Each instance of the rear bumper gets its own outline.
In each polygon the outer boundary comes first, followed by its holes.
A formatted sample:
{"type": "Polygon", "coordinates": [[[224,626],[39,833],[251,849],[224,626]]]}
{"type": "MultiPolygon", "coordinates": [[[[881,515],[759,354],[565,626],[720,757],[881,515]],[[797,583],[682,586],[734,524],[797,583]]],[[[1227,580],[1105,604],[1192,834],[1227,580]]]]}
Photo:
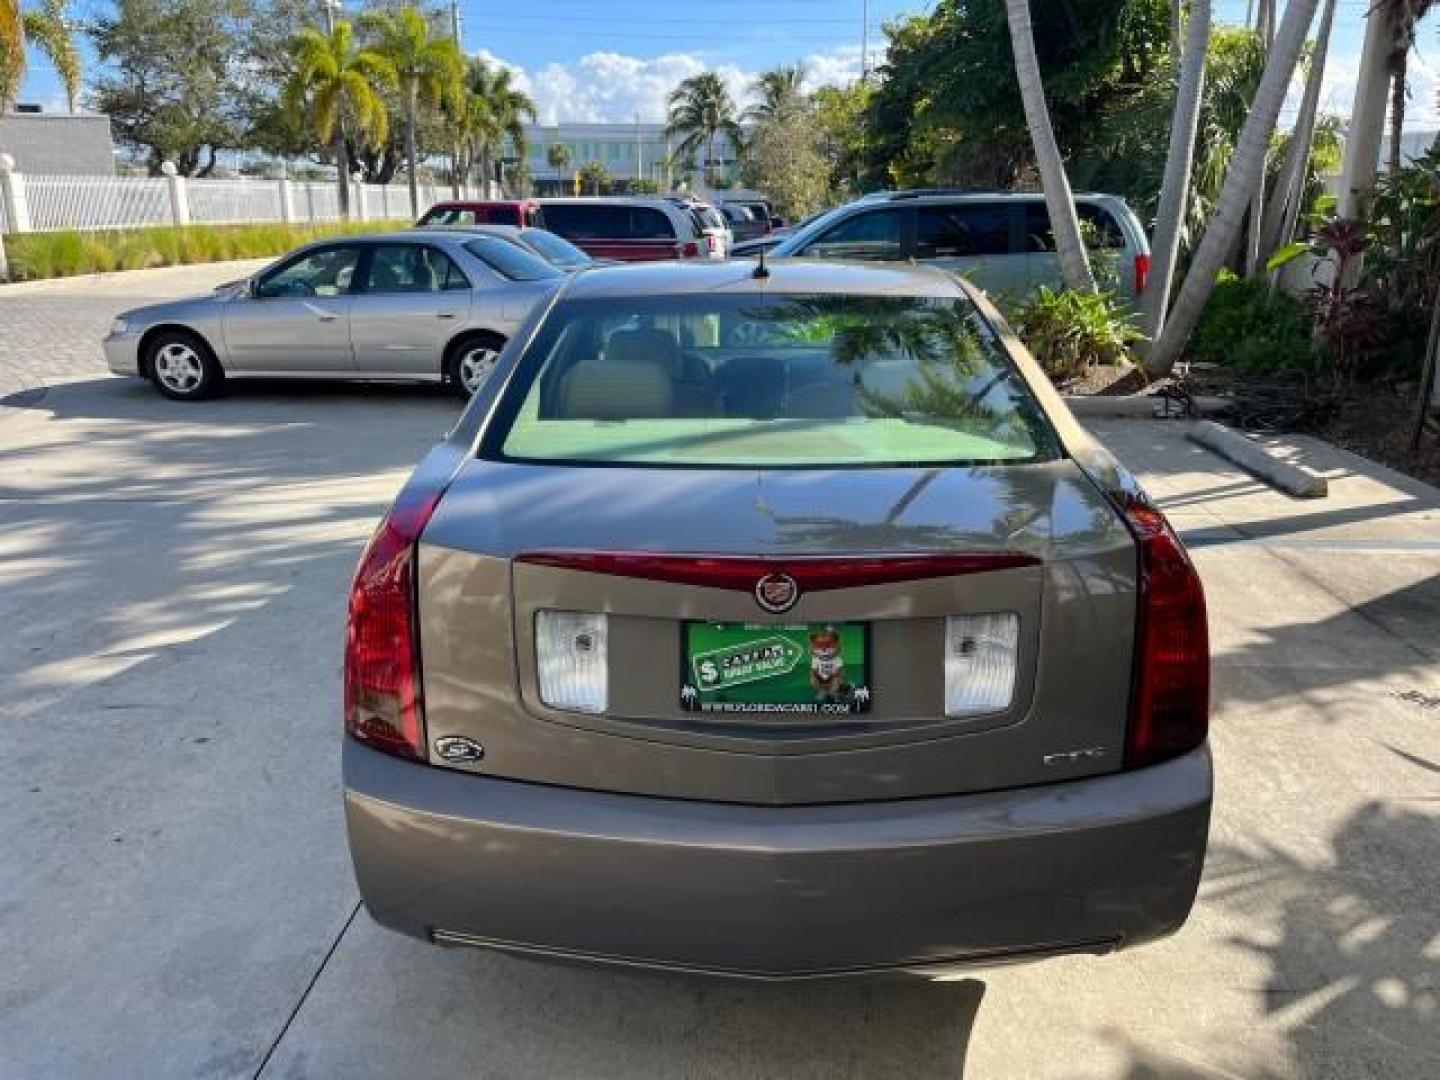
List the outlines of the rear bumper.
{"type": "Polygon", "coordinates": [[[348,740],[344,752],[347,826],[357,878],[367,910],[383,926],[444,943],[465,943],[593,960],[763,978],[810,977],[895,969],[916,970],[1074,951],[1101,952],[1162,937],[1182,926],[1193,902],[1204,858],[1211,796],[1211,764],[1206,750],[1136,772],[1013,791],[908,801],[800,807],[743,806],[601,793],[506,781],[393,759],[348,740]]]}

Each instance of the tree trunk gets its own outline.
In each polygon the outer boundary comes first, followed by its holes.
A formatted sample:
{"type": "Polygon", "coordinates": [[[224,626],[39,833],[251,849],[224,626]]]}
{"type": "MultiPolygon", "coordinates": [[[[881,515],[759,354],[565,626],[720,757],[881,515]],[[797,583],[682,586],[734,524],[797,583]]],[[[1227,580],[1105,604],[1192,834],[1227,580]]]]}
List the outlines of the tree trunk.
{"type": "Polygon", "coordinates": [[[1407,105],[1406,98],[1408,67],[1408,50],[1397,54],[1393,59],[1392,68],[1392,90],[1390,118],[1390,129],[1389,169],[1392,175],[1402,168],[1402,145],[1403,127],[1407,105]]]}
{"type": "Polygon", "coordinates": [[[1063,277],[1067,288],[1073,291],[1094,293],[1096,285],[1081,237],[1078,218],[1066,172],[1050,122],[1034,43],[1029,0],[1005,0],[1018,82],[1043,188],[1063,277]]]}
{"type": "Polygon", "coordinates": [[[418,82],[412,78],[408,80],[405,89],[405,153],[408,164],[408,187],[412,221],[418,220],[420,215],[418,187],[418,158],[416,146],[416,116],[418,109],[418,82]]]}
{"type": "Polygon", "coordinates": [[[712,130],[709,134],[707,155],[705,167],[706,186],[708,190],[713,190],[714,186],[714,152],[716,132],[712,130]]]}
{"type": "Polygon", "coordinates": [[[451,178],[452,198],[458,201],[461,197],[462,157],[461,143],[459,139],[455,137],[452,141],[451,156],[451,178]]]}
{"type": "Polygon", "coordinates": [[[340,217],[345,220],[350,219],[350,199],[349,154],[342,123],[337,120],[334,137],[334,145],[337,169],[337,189],[340,217]]]}
{"type": "Polygon", "coordinates": [[[1159,337],[1165,320],[1188,200],[1210,32],[1211,0],[1192,0],[1166,164],[1152,245],[1153,264],[1148,287],[1143,299],[1143,332],[1152,343],[1159,337]]]}
{"type": "Polygon", "coordinates": [[[1262,239],[1261,257],[1266,263],[1283,247],[1292,241],[1300,212],[1318,112],[1318,104],[1324,77],[1337,0],[1326,0],[1296,122],[1285,161],[1265,214],[1266,231],[1262,239]]]}
{"type": "Polygon", "coordinates": [[[1216,212],[1197,250],[1168,321],[1147,365],[1153,374],[1168,373],[1189,338],[1214,287],[1215,279],[1237,238],[1257,180],[1263,170],[1270,139],[1319,0],[1290,0],[1247,118],[1243,126],[1217,205],[1216,212]]]}
{"type": "Polygon", "coordinates": [[[1389,83],[1388,58],[1394,37],[1391,24],[1392,4],[1367,5],[1366,33],[1350,122],[1346,137],[1337,215],[1341,218],[1364,218],[1374,189],[1377,164],[1381,149],[1389,83]]]}
{"type": "Polygon", "coordinates": [[[1183,62],[1182,49],[1182,37],[1185,31],[1184,22],[1184,0],[1171,0],[1170,9],[1170,24],[1172,56],[1177,64],[1183,62]]]}
{"type": "MultiPolygon", "coordinates": [[[[1253,191],[1246,223],[1246,238],[1242,265],[1245,276],[1252,277],[1259,272],[1265,201],[1266,182],[1268,169],[1262,166],[1253,191]]],[[[1264,57],[1268,58],[1273,38],[1274,13],[1272,0],[1260,0],[1257,15],[1257,26],[1256,31],[1261,43],[1264,57]]]]}

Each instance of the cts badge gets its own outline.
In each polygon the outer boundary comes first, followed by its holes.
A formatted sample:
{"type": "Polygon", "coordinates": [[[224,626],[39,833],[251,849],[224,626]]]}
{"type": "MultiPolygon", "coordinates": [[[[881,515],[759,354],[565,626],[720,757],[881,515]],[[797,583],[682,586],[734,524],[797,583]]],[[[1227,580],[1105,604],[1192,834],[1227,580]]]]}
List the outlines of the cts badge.
{"type": "Polygon", "coordinates": [[[759,606],[766,611],[773,614],[780,614],[793,608],[798,601],[800,594],[798,583],[790,575],[776,572],[768,574],[760,578],[756,584],[754,594],[759,606]]]}

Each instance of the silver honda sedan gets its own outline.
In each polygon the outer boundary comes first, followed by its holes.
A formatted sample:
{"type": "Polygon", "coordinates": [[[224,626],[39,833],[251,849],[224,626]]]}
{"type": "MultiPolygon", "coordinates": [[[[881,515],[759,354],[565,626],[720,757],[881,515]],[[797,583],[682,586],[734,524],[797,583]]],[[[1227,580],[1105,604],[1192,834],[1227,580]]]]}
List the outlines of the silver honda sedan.
{"type": "Polygon", "coordinates": [[[903,971],[934,976],[963,965],[1132,947],[1178,930],[1192,906],[1204,861],[1212,790],[1207,738],[1209,659],[1203,589],[1179,539],[1129,475],[1081,428],[991,305],[958,279],[932,268],[781,260],[604,268],[573,275],[515,338],[453,432],[420,464],[372,540],[352,585],[346,653],[344,783],[350,845],[363,902],[378,923],[438,943],[765,979],[903,971]]]}
{"type": "Polygon", "coordinates": [[[118,316],[103,344],[111,371],[150,379],[161,394],[176,400],[194,400],[214,394],[227,379],[241,377],[445,381],[467,397],[480,387],[507,341],[539,301],[552,293],[565,274],[545,260],[501,238],[442,232],[408,232],[320,241],[302,247],[244,281],[223,285],[209,295],[135,309],[118,316]]]}

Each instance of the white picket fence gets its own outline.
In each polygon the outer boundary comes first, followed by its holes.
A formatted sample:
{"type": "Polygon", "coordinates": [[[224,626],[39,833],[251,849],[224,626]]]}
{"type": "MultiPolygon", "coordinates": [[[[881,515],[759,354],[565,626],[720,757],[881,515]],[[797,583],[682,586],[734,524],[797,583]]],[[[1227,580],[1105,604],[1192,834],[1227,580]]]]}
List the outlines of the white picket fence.
{"type": "MultiPolygon", "coordinates": [[[[194,179],[175,176],[149,177],[25,175],[0,169],[0,233],[71,230],[87,231],[195,223],[230,224],[268,222],[305,224],[340,220],[338,189],[333,182],[304,182],[274,179],[194,179]]],[[[403,220],[413,218],[407,184],[354,184],[350,188],[351,218],[357,220],[403,220]]],[[[419,185],[419,212],[452,195],[449,186],[419,185]]]]}

